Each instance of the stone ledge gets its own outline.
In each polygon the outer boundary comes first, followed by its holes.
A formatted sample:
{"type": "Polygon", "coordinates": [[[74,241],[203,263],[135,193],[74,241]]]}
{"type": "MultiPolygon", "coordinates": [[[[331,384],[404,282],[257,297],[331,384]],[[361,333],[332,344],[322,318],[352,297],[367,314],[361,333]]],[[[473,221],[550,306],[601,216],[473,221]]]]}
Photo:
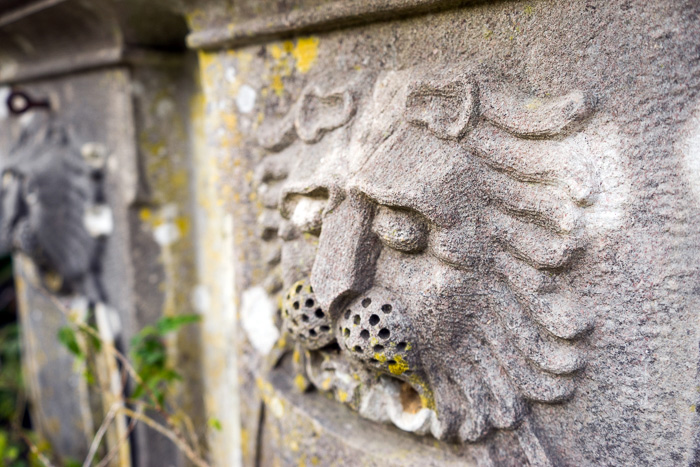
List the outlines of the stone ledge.
{"type": "Polygon", "coordinates": [[[424,13],[431,11],[447,9],[476,2],[465,0],[373,0],[360,2],[349,0],[339,0],[311,9],[291,10],[287,13],[253,19],[236,24],[221,25],[190,33],[187,39],[187,44],[190,48],[207,50],[238,46],[298,34],[325,31],[355,25],[424,13]]]}

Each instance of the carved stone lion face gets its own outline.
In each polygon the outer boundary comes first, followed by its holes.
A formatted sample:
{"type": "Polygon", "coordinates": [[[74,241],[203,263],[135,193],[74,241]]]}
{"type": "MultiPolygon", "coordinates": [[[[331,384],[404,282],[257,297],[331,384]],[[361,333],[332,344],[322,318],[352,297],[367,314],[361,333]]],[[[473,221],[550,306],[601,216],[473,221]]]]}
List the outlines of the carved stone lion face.
{"type": "Polygon", "coordinates": [[[469,442],[478,440],[494,428],[515,429],[526,414],[527,401],[557,403],[572,396],[576,373],[583,365],[574,340],[590,327],[590,314],[578,306],[565,275],[586,248],[582,209],[594,202],[597,188],[586,142],[578,135],[591,109],[591,101],[579,91],[546,100],[527,95],[496,80],[480,80],[465,72],[435,74],[423,70],[384,73],[373,80],[372,92],[367,92],[367,77],[345,86],[310,87],[299,101],[294,122],[276,133],[288,139],[266,144],[276,153],[265,159],[259,177],[270,210],[277,206],[282,216],[277,229],[282,242],[282,331],[296,343],[294,358],[303,382],[331,392],[370,419],[389,421],[406,430],[431,434],[443,440],[469,442]]]}

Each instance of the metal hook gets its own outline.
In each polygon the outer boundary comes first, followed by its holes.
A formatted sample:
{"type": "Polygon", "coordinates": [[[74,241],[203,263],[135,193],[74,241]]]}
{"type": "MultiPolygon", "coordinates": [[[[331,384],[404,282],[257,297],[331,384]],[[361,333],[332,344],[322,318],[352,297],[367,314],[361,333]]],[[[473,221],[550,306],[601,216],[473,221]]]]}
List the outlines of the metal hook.
{"type": "Polygon", "coordinates": [[[50,108],[50,103],[48,99],[35,100],[29,96],[26,92],[14,90],[7,97],[6,103],[10,112],[15,115],[20,115],[33,108],[41,108],[49,110],[50,108]]]}

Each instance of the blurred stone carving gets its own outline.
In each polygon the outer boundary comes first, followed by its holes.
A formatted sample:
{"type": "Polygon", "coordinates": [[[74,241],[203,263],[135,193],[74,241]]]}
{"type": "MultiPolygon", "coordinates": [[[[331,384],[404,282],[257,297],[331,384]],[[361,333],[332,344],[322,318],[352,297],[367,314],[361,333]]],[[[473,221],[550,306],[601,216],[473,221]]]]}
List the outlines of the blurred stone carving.
{"type": "Polygon", "coordinates": [[[79,149],[65,128],[43,122],[25,128],[16,145],[2,163],[2,181],[0,223],[0,249],[5,251],[14,250],[25,254],[34,262],[45,286],[55,293],[82,293],[93,299],[100,299],[101,293],[93,274],[97,267],[96,261],[100,247],[100,237],[110,233],[112,226],[111,210],[102,201],[102,178],[107,150],[100,145],[89,143],[79,149]]]}

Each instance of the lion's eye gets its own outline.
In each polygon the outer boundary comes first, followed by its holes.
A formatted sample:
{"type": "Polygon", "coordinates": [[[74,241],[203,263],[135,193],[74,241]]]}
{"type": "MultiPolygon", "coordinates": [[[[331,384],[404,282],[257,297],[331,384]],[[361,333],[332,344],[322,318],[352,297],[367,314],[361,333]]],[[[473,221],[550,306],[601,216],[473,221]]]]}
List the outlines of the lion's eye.
{"type": "Polygon", "coordinates": [[[378,209],[373,222],[373,230],[385,245],[391,248],[401,251],[411,253],[416,253],[425,249],[428,242],[429,228],[425,221],[417,214],[408,210],[394,209],[381,205],[378,209]]]}
{"type": "Polygon", "coordinates": [[[299,195],[290,200],[290,204],[294,207],[291,210],[290,222],[301,232],[317,235],[320,233],[322,222],[322,215],[328,201],[326,198],[305,196],[299,195]]]}

